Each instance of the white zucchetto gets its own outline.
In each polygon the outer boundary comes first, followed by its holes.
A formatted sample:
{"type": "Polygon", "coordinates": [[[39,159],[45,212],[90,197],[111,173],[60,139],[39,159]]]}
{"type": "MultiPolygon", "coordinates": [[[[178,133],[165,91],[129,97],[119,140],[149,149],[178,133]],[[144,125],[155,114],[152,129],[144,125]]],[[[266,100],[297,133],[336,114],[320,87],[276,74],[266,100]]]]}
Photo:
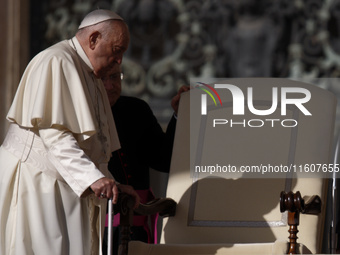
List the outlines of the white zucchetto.
{"type": "Polygon", "coordinates": [[[99,9],[94,11],[93,11],[86,15],[84,19],[82,21],[78,29],[82,29],[82,28],[94,25],[107,20],[122,20],[124,19],[114,12],[110,10],[99,9]]]}

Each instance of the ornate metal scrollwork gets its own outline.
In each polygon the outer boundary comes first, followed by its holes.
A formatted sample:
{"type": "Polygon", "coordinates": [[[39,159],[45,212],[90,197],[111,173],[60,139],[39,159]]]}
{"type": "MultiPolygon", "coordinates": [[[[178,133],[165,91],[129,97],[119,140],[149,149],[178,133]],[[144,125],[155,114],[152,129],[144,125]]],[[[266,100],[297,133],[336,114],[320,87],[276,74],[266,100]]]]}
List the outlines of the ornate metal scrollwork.
{"type": "MultiPolygon", "coordinates": [[[[340,0],[277,0],[273,1],[265,0],[220,1],[210,0],[83,0],[60,1],[41,3],[39,13],[43,20],[37,21],[39,26],[44,25],[44,36],[32,42],[34,46],[40,43],[40,50],[60,40],[70,37],[75,31],[81,19],[86,13],[95,8],[111,8],[124,17],[130,28],[131,36],[131,43],[122,65],[127,78],[123,80],[123,93],[142,97],[151,101],[155,98],[168,99],[156,102],[159,109],[163,108],[181,85],[188,84],[191,77],[235,77],[260,76],[302,78],[307,81],[319,78],[337,78],[340,74],[340,0]],[[159,107],[161,101],[165,104],[159,107]]],[[[329,80],[317,85],[332,91],[340,97],[340,88],[339,83],[329,80]]],[[[156,114],[168,114],[170,111],[161,111],[156,114]]]]}

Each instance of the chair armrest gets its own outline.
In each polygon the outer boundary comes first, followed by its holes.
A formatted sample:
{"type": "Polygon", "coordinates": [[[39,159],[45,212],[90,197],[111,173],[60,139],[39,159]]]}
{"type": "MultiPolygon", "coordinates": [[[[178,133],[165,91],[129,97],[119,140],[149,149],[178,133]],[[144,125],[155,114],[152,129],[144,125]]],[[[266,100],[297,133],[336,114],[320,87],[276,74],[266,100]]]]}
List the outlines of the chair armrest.
{"type": "Polygon", "coordinates": [[[302,213],[305,214],[317,215],[317,214],[321,213],[321,206],[322,204],[320,196],[314,195],[309,198],[305,197],[304,196],[304,200],[307,200],[307,202],[305,202],[304,207],[302,213]]]}
{"type": "Polygon", "coordinates": [[[283,212],[288,211],[288,222],[289,228],[288,232],[290,233],[289,238],[289,245],[287,254],[297,254],[297,243],[296,241],[298,237],[297,236],[298,231],[297,227],[299,224],[299,217],[300,213],[314,215],[318,215],[321,211],[321,200],[319,196],[315,195],[309,198],[307,202],[301,196],[300,192],[298,190],[295,194],[291,191],[287,193],[282,191],[280,195],[280,210],[283,214],[283,212]]]}
{"type": "Polygon", "coordinates": [[[280,211],[283,212],[287,211],[292,212],[300,212],[304,214],[308,214],[315,215],[319,214],[321,211],[321,199],[318,195],[314,195],[310,197],[306,197],[302,198],[300,193],[298,190],[295,194],[291,191],[287,193],[283,191],[282,190],[280,197],[280,211]],[[305,199],[308,199],[306,203],[305,199]]]}
{"type": "MultiPolygon", "coordinates": [[[[158,213],[159,213],[160,216],[165,217],[169,217],[174,216],[176,212],[176,208],[177,204],[173,199],[169,198],[157,198],[145,204],[141,203],[139,204],[138,208],[137,208],[133,210],[134,214],[141,215],[152,215],[158,213]]],[[[118,201],[114,208],[115,213],[127,214],[128,210],[132,210],[134,203],[134,198],[131,196],[127,194],[123,193],[121,193],[119,197],[118,201]]]]}
{"type": "Polygon", "coordinates": [[[145,204],[140,204],[138,208],[134,210],[135,213],[141,215],[150,215],[154,214],[159,213],[160,216],[165,217],[170,217],[175,215],[176,211],[176,207],[177,203],[172,199],[168,198],[157,198],[145,204]]]}

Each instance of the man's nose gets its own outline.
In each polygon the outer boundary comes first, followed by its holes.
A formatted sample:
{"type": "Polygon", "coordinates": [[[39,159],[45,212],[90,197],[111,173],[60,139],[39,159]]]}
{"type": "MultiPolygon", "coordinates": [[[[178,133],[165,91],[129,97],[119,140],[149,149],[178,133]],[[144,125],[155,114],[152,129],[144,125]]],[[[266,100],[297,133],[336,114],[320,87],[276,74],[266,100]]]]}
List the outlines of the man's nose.
{"type": "Polygon", "coordinates": [[[104,86],[106,90],[111,90],[113,88],[113,84],[112,84],[109,82],[104,82],[104,86]]]}

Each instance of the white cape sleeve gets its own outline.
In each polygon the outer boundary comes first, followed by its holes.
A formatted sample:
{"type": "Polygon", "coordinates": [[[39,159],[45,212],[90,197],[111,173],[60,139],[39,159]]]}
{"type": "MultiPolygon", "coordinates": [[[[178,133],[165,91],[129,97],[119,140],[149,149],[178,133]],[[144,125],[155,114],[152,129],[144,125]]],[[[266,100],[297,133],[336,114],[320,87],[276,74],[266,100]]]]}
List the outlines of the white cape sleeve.
{"type": "Polygon", "coordinates": [[[79,146],[76,140],[71,132],[65,129],[50,128],[46,129],[40,129],[39,133],[47,151],[48,158],[58,171],[59,173],[76,194],[80,197],[89,187],[93,183],[101,178],[105,177],[102,172],[98,170],[94,164],[79,146]]]}

